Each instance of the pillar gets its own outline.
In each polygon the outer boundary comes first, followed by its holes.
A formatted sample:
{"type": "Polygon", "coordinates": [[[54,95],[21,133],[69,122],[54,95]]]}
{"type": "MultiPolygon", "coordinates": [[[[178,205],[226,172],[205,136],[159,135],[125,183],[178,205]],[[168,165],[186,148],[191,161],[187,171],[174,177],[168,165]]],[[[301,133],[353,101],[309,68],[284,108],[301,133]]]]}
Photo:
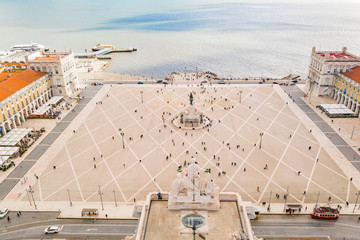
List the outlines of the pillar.
{"type": "MultiPolygon", "coordinates": [[[[355,114],[359,114],[360,106],[359,102],[358,104],[357,102],[355,110],[355,114]]],[[[360,117],[360,116],[359,115],[359,117],[360,117]]]]}
{"type": "Polygon", "coordinates": [[[19,112],[18,112],[14,115],[16,115],[16,123],[19,127],[21,125],[21,121],[19,116],[19,112]]]}
{"type": "Polygon", "coordinates": [[[3,122],[1,125],[2,130],[1,135],[2,133],[2,136],[6,135],[7,131],[5,127],[5,125],[3,122]]]}
{"type": "MultiPolygon", "coordinates": [[[[21,121],[23,122],[27,121],[25,119],[24,113],[24,109],[22,109],[21,112],[21,121]]],[[[26,112],[26,111],[25,110],[25,112],[26,112]]]]}

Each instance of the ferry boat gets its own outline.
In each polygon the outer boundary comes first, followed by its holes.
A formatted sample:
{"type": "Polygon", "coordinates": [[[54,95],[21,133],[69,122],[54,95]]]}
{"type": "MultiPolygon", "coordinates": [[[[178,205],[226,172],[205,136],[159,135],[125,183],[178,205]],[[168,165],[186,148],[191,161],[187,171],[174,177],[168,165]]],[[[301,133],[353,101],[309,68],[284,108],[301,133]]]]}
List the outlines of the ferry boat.
{"type": "Polygon", "coordinates": [[[96,46],[92,48],[92,51],[98,51],[103,49],[107,49],[109,48],[113,50],[115,50],[115,47],[112,45],[106,45],[102,44],[98,43],[100,44],[96,44],[96,46]]]}
{"type": "Polygon", "coordinates": [[[312,214],[311,213],[312,218],[321,219],[338,219],[339,215],[339,211],[336,209],[335,209],[328,207],[315,207],[312,214]]]}
{"type": "Polygon", "coordinates": [[[33,43],[29,44],[21,44],[12,46],[10,50],[11,52],[26,51],[36,51],[41,49],[45,49],[43,50],[47,51],[50,49],[43,45],[36,43],[33,43]]]}

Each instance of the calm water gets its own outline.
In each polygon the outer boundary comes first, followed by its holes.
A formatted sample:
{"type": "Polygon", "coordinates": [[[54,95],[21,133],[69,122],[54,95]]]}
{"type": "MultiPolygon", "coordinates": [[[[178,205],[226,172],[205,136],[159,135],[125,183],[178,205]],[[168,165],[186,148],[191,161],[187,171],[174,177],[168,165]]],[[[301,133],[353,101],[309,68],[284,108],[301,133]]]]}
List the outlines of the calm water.
{"type": "Polygon", "coordinates": [[[18,0],[8,1],[0,0],[0,16],[1,26],[0,49],[7,49],[15,44],[32,42],[38,42],[58,51],[73,48],[75,52],[84,52],[85,48],[89,49],[97,43],[113,44],[118,48],[137,47],[139,52],[113,55],[112,65],[106,71],[134,74],[144,76],[163,77],[174,70],[183,71],[185,67],[190,70],[209,70],[225,77],[281,77],[291,72],[306,76],[312,45],[320,49],[340,49],[346,45],[350,52],[360,55],[360,3],[349,3],[341,1],[337,3],[291,3],[246,3],[238,1],[196,0],[189,1],[159,0],[108,1],[80,0],[75,1],[65,0],[51,1],[41,0],[18,0]]]}

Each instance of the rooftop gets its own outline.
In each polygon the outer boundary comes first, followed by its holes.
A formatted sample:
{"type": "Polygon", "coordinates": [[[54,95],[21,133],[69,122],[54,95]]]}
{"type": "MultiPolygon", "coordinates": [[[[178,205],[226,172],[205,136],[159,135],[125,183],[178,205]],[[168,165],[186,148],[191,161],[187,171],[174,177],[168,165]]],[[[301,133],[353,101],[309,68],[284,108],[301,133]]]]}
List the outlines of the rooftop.
{"type": "MultiPolygon", "coordinates": [[[[55,56],[46,56],[42,57],[37,57],[33,60],[45,60],[50,61],[57,60],[57,57],[55,56]]],[[[62,59],[64,56],[61,56],[62,59]]]]}
{"type": "Polygon", "coordinates": [[[48,73],[29,70],[25,70],[24,72],[16,73],[10,73],[4,72],[0,73],[0,101],[4,100],[5,99],[33,82],[46,75],[48,73]]]}
{"type": "Polygon", "coordinates": [[[347,77],[360,84],[360,66],[359,66],[352,68],[349,72],[345,72],[341,74],[345,76],[346,77],[347,77]]]}
{"type": "Polygon", "coordinates": [[[0,62],[0,66],[5,67],[5,66],[9,67],[13,66],[20,67],[26,66],[26,65],[25,63],[11,62],[12,63],[8,62],[0,62]]]}
{"type": "Polygon", "coordinates": [[[328,60],[352,60],[359,59],[353,55],[347,54],[349,53],[341,52],[316,52],[316,54],[321,56],[324,57],[327,55],[325,54],[329,54],[328,60]]]}

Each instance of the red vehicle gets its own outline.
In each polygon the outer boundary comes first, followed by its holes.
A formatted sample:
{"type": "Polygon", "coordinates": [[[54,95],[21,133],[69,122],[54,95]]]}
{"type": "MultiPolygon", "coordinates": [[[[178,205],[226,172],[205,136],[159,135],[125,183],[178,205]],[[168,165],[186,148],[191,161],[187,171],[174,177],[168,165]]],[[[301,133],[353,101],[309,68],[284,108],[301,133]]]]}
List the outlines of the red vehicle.
{"type": "Polygon", "coordinates": [[[328,207],[315,207],[312,214],[311,213],[312,218],[321,219],[334,219],[332,220],[338,219],[339,215],[339,211],[336,209],[335,209],[328,207]]]}

